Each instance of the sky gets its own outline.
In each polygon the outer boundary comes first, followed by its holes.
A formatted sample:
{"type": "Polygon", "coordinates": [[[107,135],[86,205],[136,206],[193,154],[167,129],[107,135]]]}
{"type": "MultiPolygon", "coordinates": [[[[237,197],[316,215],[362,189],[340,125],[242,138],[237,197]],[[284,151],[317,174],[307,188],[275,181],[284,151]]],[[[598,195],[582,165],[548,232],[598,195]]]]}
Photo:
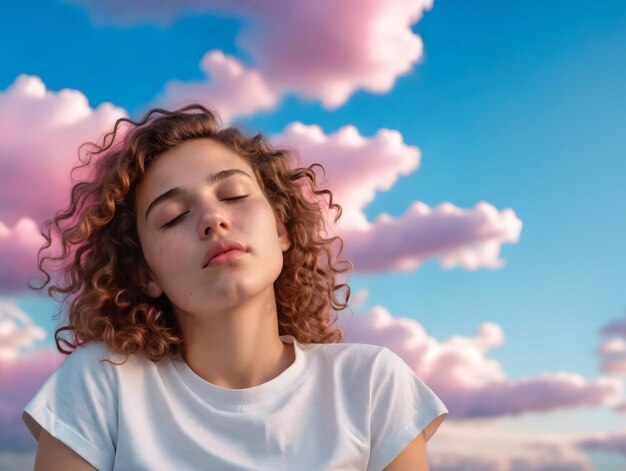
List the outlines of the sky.
{"type": "Polygon", "coordinates": [[[268,136],[273,143],[297,147],[305,163],[321,162],[327,170],[327,182],[345,211],[336,229],[345,241],[345,254],[356,266],[350,279],[352,319],[341,318],[346,341],[385,345],[401,356],[444,402],[451,413],[427,445],[432,470],[626,470],[626,184],[626,4],[616,0],[539,2],[380,0],[297,2],[198,1],[144,3],[30,0],[5,5],[0,20],[0,123],[0,335],[0,469],[33,466],[35,443],[21,422],[21,409],[61,361],[54,349],[54,301],[24,288],[42,240],[36,228],[62,205],[79,143],[96,140],[122,115],[138,119],[152,106],[174,106],[190,99],[218,108],[225,121],[268,136]]]}

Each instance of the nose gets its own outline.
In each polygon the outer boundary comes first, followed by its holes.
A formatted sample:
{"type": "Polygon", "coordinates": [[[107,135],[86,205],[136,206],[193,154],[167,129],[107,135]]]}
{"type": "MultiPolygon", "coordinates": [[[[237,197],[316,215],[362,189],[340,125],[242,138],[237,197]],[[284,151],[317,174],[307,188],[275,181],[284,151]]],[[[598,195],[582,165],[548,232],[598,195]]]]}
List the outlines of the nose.
{"type": "Polygon", "coordinates": [[[214,206],[210,208],[205,207],[202,213],[198,227],[199,237],[202,239],[206,239],[210,237],[212,232],[227,232],[230,228],[231,223],[227,215],[222,208],[219,208],[214,206]]]}

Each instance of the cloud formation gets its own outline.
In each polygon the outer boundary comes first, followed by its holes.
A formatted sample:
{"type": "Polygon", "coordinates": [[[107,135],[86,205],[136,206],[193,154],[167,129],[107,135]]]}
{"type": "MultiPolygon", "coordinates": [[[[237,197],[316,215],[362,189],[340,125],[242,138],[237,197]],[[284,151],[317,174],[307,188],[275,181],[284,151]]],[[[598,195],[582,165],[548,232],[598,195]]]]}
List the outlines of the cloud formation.
{"type": "MultiPolygon", "coordinates": [[[[391,190],[399,178],[417,170],[421,157],[419,148],[405,144],[399,131],[381,128],[372,138],[363,137],[354,126],[348,125],[327,136],[319,126],[293,122],[282,133],[271,138],[274,145],[294,147],[302,157],[302,164],[322,163],[327,171],[327,183],[344,209],[337,228],[347,245],[341,256],[353,261],[357,272],[413,271],[427,258],[437,256],[443,268],[462,267],[466,269],[499,268],[505,263],[498,257],[501,244],[518,241],[522,224],[511,209],[498,210],[486,202],[479,202],[474,209],[464,210],[445,202],[433,209],[417,201],[398,219],[382,213],[373,223],[367,220],[364,210],[378,192],[391,190]]],[[[5,93],[0,92],[0,116],[8,125],[0,131],[5,144],[0,151],[0,186],[5,196],[0,203],[0,292],[14,292],[24,289],[29,277],[38,273],[35,269],[36,251],[43,240],[38,233],[38,225],[66,205],[71,183],[69,170],[78,163],[78,146],[85,142],[98,142],[119,118],[128,116],[124,110],[105,103],[94,109],[90,108],[84,95],[76,90],[49,91],[37,76],[20,75],[5,93]]],[[[222,104],[228,115],[230,107],[226,101],[222,104]]]]}
{"type": "Polygon", "coordinates": [[[29,279],[38,273],[36,257],[38,249],[44,241],[35,222],[29,218],[21,218],[12,228],[7,226],[0,220],[0,292],[18,292],[27,290],[29,279]]]}
{"type": "MultiPolygon", "coordinates": [[[[421,157],[419,148],[405,144],[400,132],[389,129],[381,129],[371,138],[363,137],[354,126],[348,125],[327,136],[319,126],[295,122],[288,125],[282,134],[271,136],[272,143],[280,147],[295,149],[301,161],[297,164],[308,166],[315,162],[322,164],[326,171],[326,179],[321,181],[336,195],[334,202],[342,205],[343,213],[335,228],[346,243],[342,256],[352,261],[357,272],[414,271],[426,259],[437,256],[443,268],[460,267],[471,271],[479,268],[500,269],[505,263],[498,255],[503,244],[518,242],[523,223],[510,208],[498,210],[487,202],[479,201],[473,209],[465,210],[445,202],[432,209],[418,201],[414,202],[404,214],[397,218],[382,213],[372,222],[368,221],[364,211],[367,205],[375,199],[375,193],[392,189],[399,177],[409,175],[418,169],[421,157]]],[[[328,221],[328,227],[333,227],[334,213],[328,221]]]]}
{"type": "Polygon", "coordinates": [[[105,102],[93,110],[89,105],[87,99],[79,90],[63,89],[57,92],[48,90],[39,77],[20,74],[5,92],[0,92],[0,122],[4,123],[0,130],[0,139],[2,143],[0,150],[0,186],[1,190],[0,207],[0,220],[7,226],[11,226],[24,217],[30,218],[39,223],[50,217],[65,204],[70,183],[69,170],[78,163],[78,146],[84,142],[98,140],[117,118],[126,117],[126,111],[105,102]]]}
{"type": "Polygon", "coordinates": [[[56,368],[60,365],[65,357],[54,349],[46,347],[32,350],[14,358],[0,358],[0,450],[23,451],[32,449],[33,438],[22,420],[22,410],[56,368]]]}
{"type": "Polygon", "coordinates": [[[552,440],[544,439],[540,442],[532,437],[506,437],[502,440],[501,433],[487,437],[481,430],[479,434],[474,430],[474,435],[480,436],[480,441],[475,438],[465,437],[466,443],[472,444],[474,448],[459,452],[453,451],[447,451],[429,453],[429,462],[434,470],[441,471],[594,471],[594,467],[589,458],[574,447],[563,440],[552,440]],[[513,452],[509,451],[514,441],[519,451],[513,452]],[[504,454],[501,450],[508,450],[504,454]]]}
{"type": "Polygon", "coordinates": [[[248,28],[244,29],[239,42],[251,54],[264,77],[275,89],[295,92],[307,98],[319,99],[327,109],[334,109],[346,103],[351,96],[360,89],[376,93],[385,93],[391,90],[399,76],[409,73],[423,54],[422,38],[411,30],[411,26],[421,18],[424,10],[432,8],[432,1],[414,0],[397,0],[392,2],[380,0],[337,2],[333,0],[324,0],[313,2],[294,2],[286,0],[282,2],[274,2],[270,8],[258,6],[249,14],[253,19],[248,28]]]}
{"type": "Polygon", "coordinates": [[[215,109],[225,124],[230,123],[233,118],[251,115],[263,110],[271,110],[276,108],[279,98],[277,93],[272,90],[258,70],[245,68],[237,59],[224,55],[220,50],[213,50],[206,53],[202,59],[200,66],[207,76],[207,80],[203,81],[184,82],[177,80],[170,80],[165,85],[165,91],[148,107],[167,107],[176,109],[191,103],[202,103],[211,108],[215,109]]]}
{"type": "MultiPolygon", "coordinates": [[[[124,24],[153,23],[165,25],[184,15],[200,12],[214,12],[245,19],[237,43],[252,56],[253,63],[250,72],[240,70],[232,58],[227,66],[237,68],[237,78],[248,78],[254,82],[252,90],[269,89],[275,95],[294,93],[305,98],[319,100],[326,109],[334,109],[346,103],[355,92],[362,90],[380,94],[389,92],[399,77],[410,72],[423,57],[423,40],[411,29],[433,5],[433,0],[396,0],[392,2],[384,0],[348,1],[319,0],[314,2],[295,2],[287,0],[268,2],[257,2],[214,0],[200,0],[138,2],[74,0],[70,2],[85,7],[96,22],[124,24]]],[[[234,90],[238,97],[243,97],[241,82],[232,86],[223,85],[224,63],[205,69],[217,82],[211,86],[195,82],[170,84],[172,97],[188,96],[195,93],[200,97],[214,98],[219,89],[234,90]]],[[[235,101],[249,110],[239,109],[237,114],[248,114],[256,102],[253,96],[250,103],[235,101]]]]}
{"type": "Polygon", "coordinates": [[[12,360],[16,359],[20,356],[20,352],[25,348],[33,347],[35,343],[46,338],[46,334],[45,330],[38,326],[34,325],[29,315],[17,307],[14,303],[5,301],[0,301],[0,359],[7,360],[12,360]]]}
{"type": "Polygon", "coordinates": [[[575,440],[576,445],[587,451],[600,451],[616,453],[626,457],[626,428],[625,428],[608,433],[595,434],[575,440]]]}
{"type": "Polygon", "coordinates": [[[503,345],[505,336],[497,324],[487,322],[482,324],[473,338],[454,336],[441,342],[428,335],[420,323],[412,319],[393,316],[380,305],[351,317],[348,313],[340,312],[337,324],[344,332],[345,341],[380,345],[388,347],[401,357],[442,399],[455,419],[497,419],[518,416],[525,413],[554,411],[562,409],[599,406],[614,403],[623,395],[623,385],[620,381],[606,377],[587,379],[578,374],[566,372],[545,373],[532,377],[514,380],[508,379],[500,363],[486,356],[490,349],[503,345]]]}
{"type": "Polygon", "coordinates": [[[24,425],[21,416],[23,408],[53,371],[60,365],[65,356],[48,347],[37,347],[37,343],[48,337],[46,331],[32,322],[31,317],[11,302],[0,301],[0,451],[8,450],[18,452],[32,449],[32,437],[24,425]]]}
{"type": "Polygon", "coordinates": [[[600,333],[606,337],[598,349],[598,353],[601,359],[600,371],[611,374],[617,375],[626,376],[626,313],[623,318],[613,320],[601,328],[600,333]]]}
{"type": "Polygon", "coordinates": [[[39,233],[39,226],[44,220],[52,217],[56,211],[66,207],[71,185],[70,170],[79,163],[78,148],[84,142],[98,142],[118,118],[126,117],[126,111],[104,102],[94,110],[90,107],[85,96],[77,90],[63,89],[57,92],[48,90],[39,77],[22,74],[18,76],[5,92],[0,92],[0,139],[3,143],[0,149],[0,261],[0,292],[11,293],[26,290],[29,277],[40,274],[36,268],[36,253],[44,240],[39,233]]]}

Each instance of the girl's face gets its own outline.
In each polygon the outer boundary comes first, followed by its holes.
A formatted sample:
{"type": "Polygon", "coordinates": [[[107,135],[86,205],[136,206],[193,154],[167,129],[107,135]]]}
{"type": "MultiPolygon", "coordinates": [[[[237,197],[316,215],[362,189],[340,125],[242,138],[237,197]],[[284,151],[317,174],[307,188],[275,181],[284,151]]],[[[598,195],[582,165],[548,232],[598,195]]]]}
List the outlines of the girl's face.
{"type": "Polygon", "coordinates": [[[273,286],[282,269],[284,252],[290,245],[286,232],[258,184],[251,167],[241,156],[221,143],[208,139],[194,139],[186,142],[158,156],[137,188],[135,205],[138,236],[148,271],[139,269],[138,275],[147,294],[156,298],[165,293],[177,311],[192,313],[229,309],[273,286]],[[234,239],[244,245],[247,251],[238,258],[225,264],[205,266],[207,251],[223,238],[234,239]],[[233,169],[237,171],[221,179],[211,179],[220,172],[233,169]]]}

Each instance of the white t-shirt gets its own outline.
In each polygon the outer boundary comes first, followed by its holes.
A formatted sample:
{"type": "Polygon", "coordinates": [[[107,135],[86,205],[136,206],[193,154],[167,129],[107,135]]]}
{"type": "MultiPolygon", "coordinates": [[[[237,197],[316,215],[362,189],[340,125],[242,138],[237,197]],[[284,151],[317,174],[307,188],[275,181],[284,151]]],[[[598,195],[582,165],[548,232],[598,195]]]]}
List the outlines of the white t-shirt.
{"type": "Polygon", "coordinates": [[[130,355],[126,364],[118,366],[99,359],[107,358],[119,364],[125,357],[112,353],[102,341],[92,341],[74,350],[52,374],[24,409],[23,419],[36,440],[42,427],[99,470],[297,470],[382,470],[423,430],[428,441],[448,414],[446,406],[415,374],[401,358],[386,347],[355,343],[301,344],[292,335],[283,335],[280,340],[294,344],[296,359],[286,370],[268,382],[246,389],[227,389],[211,384],[196,374],[185,361],[167,357],[154,364],[142,353],[130,355]]]}

